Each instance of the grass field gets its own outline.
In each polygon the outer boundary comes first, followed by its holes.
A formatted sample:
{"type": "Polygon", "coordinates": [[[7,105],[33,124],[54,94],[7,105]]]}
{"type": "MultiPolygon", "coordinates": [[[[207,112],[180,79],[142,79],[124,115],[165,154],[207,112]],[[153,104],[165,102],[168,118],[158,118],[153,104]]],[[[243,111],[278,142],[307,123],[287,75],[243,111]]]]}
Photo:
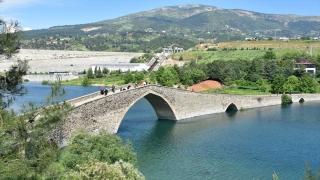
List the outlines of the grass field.
{"type": "Polygon", "coordinates": [[[247,59],[252,60],[252,59],[263,56],[270,47],[279,59],[283,54],[289,52],[296,52],[310,54],[312,48],[312,56],[320,55],[320,41],[288,41],[290,42],[282,41],[246,41],[244,42],[228,42],[220,43],[216,45],[212,44],[203,44],[197,45],[194,51],[188,51],[176,54],[170,56],[177,60],[181,56],[183,56],[184,61],[198,60],[198,62],[202,62],[207,63],[211,62],[215,60],[224,60],[247,59]],[[216,51],[207,51],[208,48],[216,48],[216,51]],[[225,48],[229,49],[233,48],[238,50],[232,50],[226,51],[222,50],[225,48]],[[251,50],[254,48],[258,48],[260,50],[251,50]]]}
{"type": "MultiPolygon", "coordinates": [[[[124,84],[124,79],[123,81],[122,76],[109,76],[107,77],[106,77],[90,79],[90,84],[88,85],[100,85],[109,86],[113,85],[120,86],[124,84]]],[[[80,77],[77,79],[65,81],[62,82],[62,84],[67,85],[81,85],[82,83],[83,77],[80,77]]]]}

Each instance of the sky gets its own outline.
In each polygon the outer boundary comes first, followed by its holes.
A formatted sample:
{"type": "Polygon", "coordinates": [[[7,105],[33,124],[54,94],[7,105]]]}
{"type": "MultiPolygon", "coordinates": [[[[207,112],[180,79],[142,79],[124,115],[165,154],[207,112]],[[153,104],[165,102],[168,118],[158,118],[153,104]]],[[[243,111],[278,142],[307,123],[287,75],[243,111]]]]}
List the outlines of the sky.
{"type": "Polygon", "coordinates": [[[62,25],[69,25],[90,23],[108,19],[112,19],[126,15],[154,9],[165,6],[177,6],[191,4],[199,4],[213,6],[225,9],[240,9],[271,14],[293,14],[307,16],[320,16],[320,0],[0,0],[0,18],[7,20],[16,20],[19,22],[22,29],[42,29],[62,25]]]}

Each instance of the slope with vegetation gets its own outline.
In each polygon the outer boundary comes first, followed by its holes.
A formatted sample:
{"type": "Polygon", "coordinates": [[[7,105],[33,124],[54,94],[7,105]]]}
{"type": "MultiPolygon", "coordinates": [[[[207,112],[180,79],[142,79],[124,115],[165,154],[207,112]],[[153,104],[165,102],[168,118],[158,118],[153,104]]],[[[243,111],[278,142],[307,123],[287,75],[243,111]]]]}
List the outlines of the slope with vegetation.
{"type": "Polygon", "coordinates": [[[49,49],[72,50],[118,51],[139,51],[147,49],[153,51],[157,51],[159,47],[164,47],[169,45],[176,44],[186,49],[193,44],[188,41],[198,42],[222,42],[242,40],[246,38],[258,39],[271,38],[275,38],[275,30],[278,37],[297,38],[320,37],[320,27],[319,25],[320,17],[316,16],[281,15],[267,14],[249,11],[235,9],[231,10],[219,8],[213,6],[195,5],[186,5],[184,6],[177,6],[163,7],[148,11],[131,14],[117,18],[88,24],[57,26],[48,29],[32,30],[25,33],[24,48],[49,49]],[[160,41],[168,37],[173,40],[170,43],[160,41]],[[152,41],[158,41],[155,47],[152,41]]]}
{"type": "MultiPolygon", "coordinates": [[[[132,150],[130,143],[123,145],[121,139],[117,136],[108,134],[100,130],[100,134],[95,136],[82,132],[75,134],[68,147],[63,149],[58,149],[56,143],[49,138],[53,128],[57,125],[65,123],[63,119],[72,108],[68,103],[58,103],[58,97],[62,96],[65,92],[61,86],[60,79],[51,86],[51,92],[47,99],[47,102],[39,107],[30,102],[22,107],[22,113],[18,115],[8,109],[12,101],[19,96],[25,94],[26,90],[23,85],[22,76],[27,74],[28,66],[27,61],[19,61],[4,73],[0,74],[0,179],[20,180],[21,179],[144,179],[144,176],[135,167],[136,159],[136,155],[132,150]]],[[[3,29],[0,33],[0,55],[4,55],[8,57],[17,52],[19,48],[19,39],[20,33],[17,27],[17,23],[6,26],[6,23],[0,20],[0,25],[3,29]],[[8,27],[13,28],[16,31],[9,31],[8,27]]]]}

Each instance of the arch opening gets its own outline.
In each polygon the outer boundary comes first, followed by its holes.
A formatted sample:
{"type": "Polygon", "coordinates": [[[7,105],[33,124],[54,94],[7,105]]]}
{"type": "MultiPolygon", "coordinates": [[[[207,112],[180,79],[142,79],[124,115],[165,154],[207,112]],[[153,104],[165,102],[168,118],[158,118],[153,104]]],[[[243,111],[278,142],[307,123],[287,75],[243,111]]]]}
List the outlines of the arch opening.
{"type": "Polygon", "coordinates": [[[177,120],[177,119],[171,107],[168,103],[167,101],[166,101],[161,97],[157,95],[150,93],[143,97],[146,99],[147,99],[153,108],[157,115],[159,120],[163,119],[168,120],[177,120]]]}
{"type": "Polygon", "coordinates": [[[237,106],[233,103],[232,103],[227,107],[226,112],[231,112],[238,111],[238,110],[237,106]]]}
{"type": "MultiPolygon", "coordinates": [[[[125,111],[125,112],[122,117],[119,117],[118,122],[118,124],[114,132],[117,133],[120,126],[121,126],[122,122],[126,117],[127,113],[131,111],[136,111],[131,115],[135,116],[133,119],[138,119],[140,120],[146,118],[152,120],[177,120],[176,116],[173,110],[166,100],[162,97],[158,95],[151,93],[148,94],[144,96],[140,97],[136,99],[131,103],[130,104],[125,111]],[[144,102],[148,103],[139,107],[135,105],[137,103],[141,105],[141,102],[145,101],[144,102]],[[144,107],[142,106],[149,106],[148,108],[144,107]],[[143,111],[150,111],[150,113],[146,112],[143,111]],[[136,116],[133,114],[137,112],[136,116]]],[[[132,119],[131,116],[130,119],[132,119]]]]}
{"type": "Polygon", "coordinates": [[[302,97],[299,101],[299,103],[303,103],[305,101],[302,97]]]}

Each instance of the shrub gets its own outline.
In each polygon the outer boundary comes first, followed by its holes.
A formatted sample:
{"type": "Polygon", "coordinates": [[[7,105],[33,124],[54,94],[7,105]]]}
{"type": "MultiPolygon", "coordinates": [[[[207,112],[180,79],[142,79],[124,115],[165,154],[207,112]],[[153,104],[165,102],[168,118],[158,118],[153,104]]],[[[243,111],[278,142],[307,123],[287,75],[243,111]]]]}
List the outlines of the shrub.
{"type": "Polygon", "coordinates": [[[86,76],[85,75],[81,83],[82,86],[88,86],[90,83],[89,78],[86,76]]]}
{"type": "Polygon", "coordinates": [[[42,83],[42,85],[47,85],[51,83],[47,80],[43,80],[42,83]]]}
{"type": "Polygon", "coordinates": [[[292,103],[292,99],[291,96],[287,95],[288,94],[283,94],[281,97],[282,104],[291,104],[292,103]]]}

